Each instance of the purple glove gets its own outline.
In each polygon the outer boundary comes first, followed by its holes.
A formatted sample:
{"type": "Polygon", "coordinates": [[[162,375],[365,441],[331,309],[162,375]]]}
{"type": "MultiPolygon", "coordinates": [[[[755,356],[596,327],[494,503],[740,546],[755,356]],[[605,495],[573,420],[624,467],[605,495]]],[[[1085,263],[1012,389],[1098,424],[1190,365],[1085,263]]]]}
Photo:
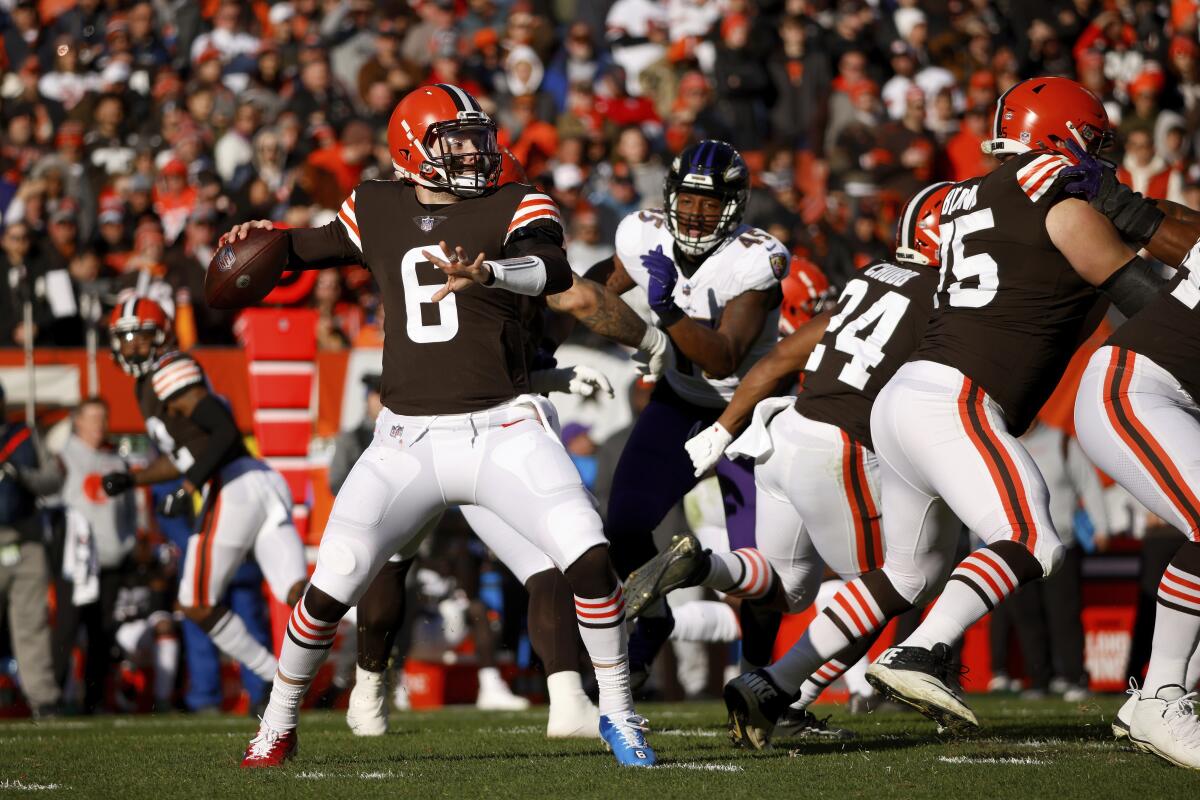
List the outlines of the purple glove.
{"type": "Polygon", "coordinates": [[[1107,164],[1083,150],[1076,141],[1066,141],[1066,147],[1076,164],[1063,170],[1060,177],[1073,180],[1063,186],[1065,193],[1077,196],[1090,202],[1101,194],[1107,164]]]}
{"type": "Polygon", "coordinates": [[[673,299],[673,291],[677,278],[676,266],[671,258],[663,252],[663,247],[660,245],[652,251],[640,257],[641,263],[650,275],[647,290],[649,305],[656,312],[663,315],[679,311],[673,299]]]}
{"type": "Polygon", "coordinates": [[[1087,201],[1093,208],[1106,216],[1126,241],[1144,245],[1150,241],[1166,214],[1155,203],[1121,183],[1116,174],[1114,165],[1087,153],[1075,142],[1068,141],[1066,146],[1070,154],[1078,163],[1063,170],[1059,177],[1075,180],[1063,185],[1064,191],[1087,201]]]}

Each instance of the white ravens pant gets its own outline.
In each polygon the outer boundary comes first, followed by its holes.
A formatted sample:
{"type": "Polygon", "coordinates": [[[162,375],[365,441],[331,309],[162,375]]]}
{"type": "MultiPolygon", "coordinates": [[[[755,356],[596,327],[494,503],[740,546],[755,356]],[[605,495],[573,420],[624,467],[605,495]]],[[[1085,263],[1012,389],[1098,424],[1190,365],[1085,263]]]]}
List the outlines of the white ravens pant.
{"type": "Polygon", "coordinates": [[[905,600],[920,605],[941,589],[953,566],[959,528],[949,521],[943,503],[986,544],[1008,539],[1024,544],[1049,576],[1062,560],[1063,550],[1050,518],[1048,491],[1037,467],[1020,442],[1006,430],[1001,408],[973,381],[954,368],[927,360],[905,363],[881,391],[872,407],[871,432],[880,466],[885,573],[905,600]]]}
{"type": "Polygon", "coordinates": [[[207,488],[199,532],[189,538],[183,565],[178,600],[183,607],[203,607],[216,605],[224,594],[233,575],[251,551],[275,598],[284,603],[292,586],[308,576],[303,544],[291,521],[292,500],[288,486],[281,475],[257,459],[242,457],[224,467],[207,488]]]}
{"type": "Polygon", "coordinates": [[[340,602],[354,606],[384,562],[395,553],[404,559],[414,555],[430,522],[452,505],[475,505],[495,514],[516,535],[524,536],[564,571],[589,548],[607,544],[595,503],[548,420],[553,408],[546,399],[526,395],[487,411],[446,416],[403,416],[384,409],[377,418],[374,440],[354,466],[338,494],[320,546],[312,584],[340,602]]]}
{"type": "Polygon", "coordinates": [[[879,513],[878,466],[874,453],[836,426],[806,418],[790,406],[773,417],[768,426],[773,451],[756,469],[756,547],[768,560],[782,583],[790,612],[797,612],[812,604],[822,580],[825,564],[846,581],[883,564],[879,513]]]}
{"type": "Polygon", "coordinates": [[[1196,542],[1200,539],[1200,407],[1169,372],[1150,359],[1123,348],[1101,347],[1091,358],[1082,379],[1075,406],[1075,423],[1080,443],[1091,460],[1138,499],[1143,505],[1196,542]]]}

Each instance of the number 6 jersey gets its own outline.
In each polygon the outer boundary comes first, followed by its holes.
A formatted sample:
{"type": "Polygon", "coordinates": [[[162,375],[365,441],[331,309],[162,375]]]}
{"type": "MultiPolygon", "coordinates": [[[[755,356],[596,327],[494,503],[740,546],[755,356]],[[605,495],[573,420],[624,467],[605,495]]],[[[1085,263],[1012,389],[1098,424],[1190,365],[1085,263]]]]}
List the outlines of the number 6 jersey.
{"type": "Polygon", "coordinates": [[[836,426],[864,445],[873,448],[870,432],[871,407],[880,390],[916,348],[927,325],[938,280],[938,273],[935,267],[897,265],[883,260],[869,265],[856,277],[848,282],[839,299],[836,313],[805,366],[802,388],[795,405],[796,410],[806,418],[836,426]]]}
{"type": "Polygon", "coordinates": [[[563,232],[554,200],[527,184],[509,183],[484,196],[436,206],[419,203],[413,186],[402,181],[365,181],[345,200],[335,220],[321,228],[289,230],[289,268],[318,268],[356,262],[365,265],[378,283],[386,312],[381,397],[383,405],[395,413],[409,415],[458,414],[488,409],[529,391],[528,372],[536,342],[533,332],[539,323],[541,304],[537,298],[475,284],[433,303],[432,296],[447,283],[445,275],[421,253],[426,250],[439,255],[439,242],[462,247],[471,259],[481,252],[487,260],[511,259],[535,255],[543,259],[547,274],[546,293],[560,292],[570,287],[571,273],[562,249],[563,232]]]}
{"type": "Polygon", "coordinates": [[[1003,409],[1009,431],[1017,436],[1024,431],[1056,386],[1072,354],[1091,331],[1085,330],[1090,314],[1100,295],[1079,276],[1050,240],[1045,222],[1049,209],[1063,198],[1060,172],[1071,164],[1066,157],[1051,151],[1035,151],[1011,157],[986,176],[958,183],[943,202],[940,230],[941,275],[933,313],[923,339],[911,360],[927,360],[953,367],[980,385],[1003,409]]]}

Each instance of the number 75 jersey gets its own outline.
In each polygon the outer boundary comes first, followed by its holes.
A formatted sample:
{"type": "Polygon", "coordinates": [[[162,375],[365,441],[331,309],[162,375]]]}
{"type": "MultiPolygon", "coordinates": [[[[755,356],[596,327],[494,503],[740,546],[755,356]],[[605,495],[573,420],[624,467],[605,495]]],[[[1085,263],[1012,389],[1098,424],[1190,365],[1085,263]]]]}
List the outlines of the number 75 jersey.
{"type": "Polygon", "coordinates": [[[938,272],[934,267],[893,264],[884,260],[869,265],[846,285],[839,298],[835,316],[830,321],[820,342],[814,349],[805,367],[803,385],[794,408],[806,418],[836,426],[864,445],[873,449],[870,428],[871,407],[880,390],[917,347],[928,322],[938,281],[938,272]]]}
{"type": "Polygon", "coordinates": [[[1025,430],[1057,384],[1071,356],[1090,331],[1084,329],[1089,322],[1098,324],[1099,318],[1091,314],[1100,295],[1079,276],[1051,241],[1045,227],[1048,210],[1064,199],[1062,171],[1072,164],[1065,156],[1052,151],[1034,151],[1009,158],[988,175],[957,184],[943,202],[940,230],[941,274],[933,312],[926,333],[912,360],[927,360],[953,367],[980,385],[1003,410],[1009,431],[1017,436],[1025,430]]]}

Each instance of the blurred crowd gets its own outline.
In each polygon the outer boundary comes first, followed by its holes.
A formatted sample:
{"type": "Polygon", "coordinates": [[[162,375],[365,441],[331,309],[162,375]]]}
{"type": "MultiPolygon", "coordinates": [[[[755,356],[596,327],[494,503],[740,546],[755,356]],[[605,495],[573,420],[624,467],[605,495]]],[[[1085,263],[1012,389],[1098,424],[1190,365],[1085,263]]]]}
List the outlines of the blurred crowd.
{"type": "MultiPolygon", "coordinates": [[[[76,346],[121,290],[137,286],[174,307],[184,345],[231,345],[230,317],[203,305],[203,276],[217,236],[235,222],[263,217],[296,226],[326,223],[358,180],[393,176],[384,136],[391,109],[406,92],[427,82],[455,82],[475,94],[498,121],[504,143],[565,212],[574,266],[581,271],[609,253],[616,223],[629,210],[661,204],[662,180],[672,155],[697,137],[725,138],[743,151],[756,176],[748,222],[763,227],[825,269],[836,287],[859,265],[888,252],[895,210],[915,189],[935,179],[963,179],[988,171],[992,162],[980,152],[997,95],[1020,78],[1041,74],[1075,76],[1104,99],[1118,134],[1115,159],[1126,182],[1147,194],[1200,204],[1200,169],[1192,158],[1200,117],[1200,52],[1195,1],[1137,0],[934,0],[325,0],[0,0],[0,143],[0,345],[22,345],[18,311],[26,293],[33,293],[36,345],[76,346]]],[[[351,268],[323,273],[308,301],[320,310],[320,346],[333,349],[378,341],[379,297],[368,273],[351,268]]]]}

